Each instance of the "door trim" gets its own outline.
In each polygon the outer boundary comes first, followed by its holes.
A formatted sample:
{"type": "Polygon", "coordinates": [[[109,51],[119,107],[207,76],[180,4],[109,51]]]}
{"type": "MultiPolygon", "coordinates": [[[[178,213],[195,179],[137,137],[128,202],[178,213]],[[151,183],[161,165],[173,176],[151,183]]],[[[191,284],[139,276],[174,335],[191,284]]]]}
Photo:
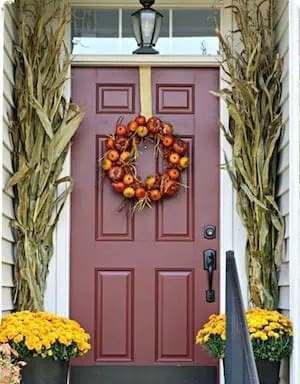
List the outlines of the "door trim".
{"type": "MultiPolygon", "coordinates": [[[[181,0],[159,0],[155,6],[156,9],[165,8],[171,8],[175,9],[186,8],[215,8],[219,9],[226,5],[229,0],[217,0],[219,1],[211,0],[185,0],[184,2],[181,0]]],[[[139,7],[136,0],[71,0],[71,5],[74,7],[83,7],[110,8],[128,8],[130,9],[139,7]]]]}
{"type": "MultiPolygon", "coordinates": [[[[47,300],[51,300],[52,302],[47,301],[47,308],[60,314],[65,316],[69,316],[69,298],[70,292],[69,288],[70,278],[69,274],[70,256],[70,200],[69,198],[57,228],[54,261],[50,272],[52,276],[48,285],[48,289],[47,300]],[[52,296],[56,296],[55,303],[52,296]],[[57,289],[59,281],[59,293],[57,289]]],[[[234,216],[234,194],[232,184],[226,170],[220,168],[220,199],[219,204],[220,208],[219,221],[219,225],[220,231],[219,235],[220,253],[219,257],[220,273],[220,311],[225,311],[225,252],[229,249],[233,249],[234,243],[233,233],[234,223],[238,220],[234,216]]],[[[224,151],[230,155],[230,148],[222,133],[220,131],[220,153],[221,165],[225,162],[224,155],[224,151]]],[[[224,103],[220,102],[220,117],[221,121],[228,121],[227,109],[224,103]]],[[[67,158],[65,166],[65,174],[70,173],[71,152],[67,158]]],[[[209,65],[200,62],[197,66],[199,68],[207,67],[209,65]]],[[[106,62],[99,62],[98,66],[108,66],[106,62]]],[[[120,66],[120,59],[116,62],[114,62],[115,66],[120,66]]],[[[86,62],[84,66],[97,66],[86,62]]],[[[191,67],[186,60],[184,67],[191,67]]],[[[83,66],[82,62],[80,65],[72,64],[73,67],[83,66]]],[[[163,66],[170,66],[170,63],[165,62],[163,66]]],[[[221,78],[220,85],[222,87],[224,82],[221,78]]],[[[179,67],[177,63],[173,63],[173,66],[179,67]]],[[[127,67],[124,65],[122,60],[122,67],[127,67]]],[[[246,280],[241,279],[242,282],[246,280]]]]}
{"type": "Polygon", "coordinates": [[[94,55],[74,55],[72,63],[72,67],[101,67],[103,66],[112,67],[116,66],[129,67],[145,66],[158,67],[220,67],[220,56],[188,55],[155,55],[151,56],[143,55],[94,55]]]}
{"type": "MultiPolygon", "coordinates": [[[[247,284],[244,252],[245,234],[235,209],[235,198],[232,184],[226,170],[222,169],[220,173],[220,208],[219,225],[220,231],[219,235],[220,269],[220,311],[225,312],[225,251],[233,248],[238,255],[237,264],[241,279],[241,284],[244,301],[247,299],[247,284]]],[[[70,221],[71,204],[69,198],[64,208],[56,231],[54,255],[51,264],[45,301],[47,310],[63,316],[69,316],[70,294],[70,221]]],[[[138,59],[141,65],[150,60],[150,56],[135,58],[124,56],[108,56],[88,57],[76,56],[73,61],[72,66],[113,66],[138,66],[138,59]]],[[[206,67],[210,66],[221,67],[216,57],[192,56],[161,56],[152,59],[152,66],[206,67]]],[[[224,7],[221,11],[221,31],[226,34],[233,30],[232,14],[231,10],[224,7]]],[[[221,164],[225,162],[224,151],[231,158],[231,149],[224,136],[220,132],[220,154],[221,164]]],[[[220,119],[224,122],[228,122],[228,112],[224,102],[220,102],[220,119]]],[[[63,174],[70,174],[71,168],[71,151],[66,159],[63,174]]],[[[220,87],[226,86],[224,73],[220,68],[220,87]]],[[[71,97],[71,80],[66,87],[66,98],[71,97]]],[[[220,383],[223,383],[222,366],[221,364],[220,375],[220,383]]],[[[70,43],[70,29],[65,39],[70,43]]],[[[232,0],[226,0],[226,4],[230,4],[232,0]]]]}
{"type": "MultiPolygon", "coordinates": [[[[70,282],[69,265],[70,267],[70,215],[71,207],[69,198],[61,215],[61,218],[57,228],[55,239],[55,250],[50,269],[48,284],[45,300],[46,304],[46,309],[64,316],[69,316],[70,292],[69,286],[70,282]]],[[[77,56],[73,58],[72,66],[138,66],[146,63],[152,66],[199,67],[221,67],[217,56],[201,56],[197,55],[177,56],[169,56],[163,55],[155,57],[151,56],[125,56],[119,55],[111,56],[95,55],[93,56],[77,56]]],[[[240,233],[236,240],[233,234],[234,227],[240,228],[234,208],[234,196],[232,184],[226,170],[220,170],[220,231],[219,235],[220,249],[220,311],[225,311],[225,254],[226,250],[236,248],[243,247],[243,237],[240,233]],[[235,245],[238,240],[239,246],[235,245]]],[[[232,30],[232,14],[231,9],[221,8],[221,30],[225,33],[232,30]]],[[[225,162],[224,155],[225,150],[229,159],[231,155],[231,149],[222,133],[220,135],[220,154],[221,164],[225,162]]],[[[228,122],[228,113],[225,103],[220,102],[220,119],[224,122],[228,122]]],[[[71,162],[71,150],[65,162],[64,170],[64,174],[70,174],[71,162]]],[[[239,270],[242,276],[245,269],[245,262],[243,256],[237,261],[239,270]]],[[[68,99],[71,95],[71,81],[69,81],[66,87],[66,96],[68,99]]],[[[220,87],[224,87],[226,84],[224,80],[224,74],[221,69],[220,74],[220,87]]],[[[242,286],[245,299],[247,296],[247,285],[242,286]]],[[[70,31],[68,31],[66,38],[70,41],[70,31]]],[[[242,283],[247,280],[241,278],[242,283]]]]}

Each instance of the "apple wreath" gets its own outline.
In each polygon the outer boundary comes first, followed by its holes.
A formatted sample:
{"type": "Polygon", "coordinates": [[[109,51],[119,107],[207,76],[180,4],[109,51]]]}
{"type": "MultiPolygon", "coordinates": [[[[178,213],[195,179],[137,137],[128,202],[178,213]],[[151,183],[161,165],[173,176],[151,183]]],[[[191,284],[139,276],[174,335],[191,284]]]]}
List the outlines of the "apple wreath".
{"type": "Polygon", "coordinates": [[[181,177],[182,172],[189,166],[190,162],[188,151],[189,149],[188,144],[173,132],[173,127],[171,123],[162,121],[159,117],[154,116],[148,119],[140,115],[125,125],[122,118],[118,119],[114,134],[108,136],[105,141],[105,153],[101,160],[102,170],[111,182],[113,190],[123,196],[126,203],[130,202],[134,213],[142,210],[146,207],[152,207],[153,202],[157,202],[166,197],[169,198],[175,196],[179,191],[181,187],[187,187],[182,184],[181,177]],[[145,145],[151,142],[154,146],[154,152],[155,156],[163,156],[165,168],[162,172],[147,176],[144,180],[136,174],[136,164],[140,154],[139,147],[141,143],[145,145]]]}

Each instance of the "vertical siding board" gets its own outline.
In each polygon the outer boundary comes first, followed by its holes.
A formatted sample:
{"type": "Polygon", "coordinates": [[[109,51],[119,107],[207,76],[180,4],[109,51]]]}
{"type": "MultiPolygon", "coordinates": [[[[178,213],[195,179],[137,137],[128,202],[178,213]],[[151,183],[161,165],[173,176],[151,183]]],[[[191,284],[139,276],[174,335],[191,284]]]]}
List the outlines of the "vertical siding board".
{"type": "MultiPolygon", "coordinates": [[[[4,112],[4,97],[3,93],[4,65],[4,7],[0,6],[0,143],[4,140],[2,139],[3,125],[3,121],[2,117],[4,112]]],[[[2,160],[2,144],[0,147],[0,167],[2,171],[3,158],[2,160]]],[[[0,318],[3,306],[2,295],[1,291],[0,300],[0,318]]],[[[2,277],[2,264],[3,254],[2,256],[3,250],[1,253],[0,268],[0,273],[2,277]]],[[[2,239],[2,220],[0,220],[0,235],[2,239]]],[[[3,172],[1,172],[0,175],[1,180],[0,181],[3,185],[3,172]]],[[[0,197],[0,208],[2,213],[2,200],[0,197]]]]}
{"type": "MultiPolygon", "coordinates": [[[[289,130],[290,126],[289,121],[290,94],[289,87],[289,53],[289,4],[288,0],[277,0],[276,5],[278,18],[276,24],[276,36],[277,48],[283,60],[283,77],[282,75],[283,88],[281,105],[283,120],[285,124],[285,128],[281,138],[280,145],[278,172],[277,197],[280,208],[284,216],[286,225],[285,240],[285,244],[283,254],[283,263],[280,270],[279,277],[279,309],[288,316],[289,314],[290,303],[289,286],[290,282],[289,261],[289,207],[290,193],[289,186],[290,182],[289,177],[290,170],[289,165],[289,155],[290,151],[289,140],[289,130]]],[[[289,371],[288,363],[286,362],[281,366],[280,379],[280,384],[287,384],[289,381],[289,371]]]]}
{"type": "MultiPolygon", "coordinates": [[[[283,83],[282,104],[283,121],[285,122],[285,129],[281,138],[279,158],[278,178],[277,191],[277,197],[280,208],[285,217],[286,224],[288,224],[289,212],[289,70],[289,13],[288,0],[278,0],[276,5],[278,18],[276,24],[276,36],[277,48],[280,54],[283,58],[283,74],[282,79],[283,83]]],[[[288,249],[285,249],[284,254],[285,263],[281,269],[279,279],[280,293],[279,308],[283,310],[289,310],[289,258],[288,249]]],[[[286,230],[286,242],[288,242],[289,236],[288,225],[286,230]]]]}
{"type": "Polygon", "coordinates": [[[1,74],[3,81],[3,93],[1,96],[1,102],[3,110],[1,114],[1,139],[2,143],[1,150],[1,173],[2,195],[1,204],[2,218],[1,223],[2,227],[1,234],[1,284],[2,288],[1,301],[1,306],[2,316],[7,315],[10,311],[14,309],[12,296],[14,281],[13,276],[14,254],[14,238],[10,224],[11,220],[14,216],[13,201],[13,195],[12,190],[4,192],[4,187],[13,171],[11,157],[11,143],[9,137],[9,117],[13,112],[15,104],[14,99],[15,76],[14,55],[14,46],[17,36],[16,13],[14,5],[6,5],[4,8],[4,28],[1,29],[3,33],[4,40],[2,56],[3,68],[1,68],[1,74]]]}

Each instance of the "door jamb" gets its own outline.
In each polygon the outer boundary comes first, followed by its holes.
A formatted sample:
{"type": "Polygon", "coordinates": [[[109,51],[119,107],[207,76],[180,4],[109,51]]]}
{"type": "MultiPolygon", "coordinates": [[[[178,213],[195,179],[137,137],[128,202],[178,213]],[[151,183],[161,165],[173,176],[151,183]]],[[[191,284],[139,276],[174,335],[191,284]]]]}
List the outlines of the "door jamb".
{"type": "MultiPolygon", "coordinates": [[[[47,309],[64,316],[69,316],[69,299],[70,291],[69,287],[70,281],[69,271],[70,261],[70,200],[69,198],[60,217],[55,237],[55,250],[53,259],[50,268],[50,272],[45,300],[47,309]]],[[[103,55],[96,55],[86,56],[77,56],[73,58],[72,66],[130,66],[149,65],[154,66],[193,67],[220,67],[219,58],[215,56],[183,55],[170,56],[162,55],[154,57],[146,56],[129,56],[117,55],[113,56],[103,55]]],[[[235,244],[234,233],[234,224],[236,221],[234,205],[234,194],[232,184],[226,170],[220,169],[220,208],[219,225],[220,231],[219,236],[220,264],[220,311],[224,313],[225,307],[225,251],[234,248],[235,244]]],[[[224,7],[221,10],[221,31],[232,31],[232,12],[224,7]]],[[[231,149],[222,133],[220,133],[220,160],[222,165],[225,161],[224,156],[224,151],[230,159],[231,149]]],[[[228,120],[228,114],[226,106],[224,102],[220,101],[220,120],[226,123],[228,120]]],[[[71,160],[71,151],[67,157],[64,169],[64,175],[70,174],[71,160]]],[[[68,99],[71,95],[71,81],[69,81],[66,90],[66,96],[68,99]]],[[[225,87],[224,73],[220,72],[220,87],[225,87]]],[[[237,263],[241,272],[244,265],[244,259],[237,263]]],[[[70,28],[66,39],[70,42],[70,28]]],[[[243,287],[243,292],[247,292],[247,287],[243,287]]]]}
{"type": "MultiPolygon", "coordinates": [[[[70,290],[70,240],[71,220],[70,215],[71,207],[70,198],[69,198],[62,213],[57,229],[55,237],[55,250],[53,259],[51,264],[47,290],[45,299],[46,305],[46,309],[63,316],[69,316],[70,290]]],[[[220,168],[220,191],[219,240],[220,292],[220,312],[225,312],[225,254],[226,250],[233,249],[244,244],[243,234],[235,239],[234,232],[235,227],[239,227],[239,223],[234,206],[235,201],[233,187],[226,170],[220,168]]],[[[161,56],[150,59],[149,56],[136,58],[131,56],[88,56],[84,57],[80,56],[75,57],[71,66],[136,66],[146,64],[153,66],[202,67],[219,67],[218,58],[213,56],[161,56]]],[[[231,9],[221,8],[221,31],[227,33],[232,30],[232,14],[231,9]]],[[[224,155],[225,151],[229,160],[231,156],[231,149],[223,134],[220,131],[220,160],[222,165],[225,160],[224,155]]],[[[220,101],[220,120],[226,124],[228,120],[228,114],[226,106],[224,102],[220,101]]],[[[243,255],[238,255],[237,262],[240,274],[244,277],[245,265],[245,261],[243,255]]],[[[71,150],[65,162],[64,171],[66,175],[71,173],[71,150]]],[[[247,296],[247,284],[245,279],[241,278],[243,295],[245,300],[247,296]]],[[[224,73],[220,69],[220,87],[225,87],[224,73]]],[[[71,95],[71,81],[69,81],[66,90],[66,95],[68,99],[71,95]]],[[[69,28],[67,39],[71,41],[69,28]]],[[[220,382],[223,382],[223,375],[220,373],[220,382]]]]}
{"type": "MultiPolygon", "coordinates": [[[[65,316],[69,316],[69,290],[65,286],[70,284],[69,270],[70,256],[70,199],[68,199],[57,228],[55,239],[55,253],[53,261],[56,264],[51,266],[46,303],[48,309],[65,316]],[[57,290],[57,284],[59,281],[59,293],[57,290]],[[54,303],[53,293],[57,297],[54,303]]],[[[220,198],[219,205],[220,209],[219,218],[219,241],[220,291],[220,311],[224,313],[225,307],[225,251],[233,248],[233,231],[234,219],[233,215],[234,196],[232,184],[226,170],[220,168],[220,198]]],[[[136,67],[143,65],[139,60],[128,62],[125,57],[124,63],[119,57],[118,61],[110,59],[105,61],[98,57],[91,61],[83,62],[81,58],[79,62],[74,61],[71,67],[105,67],[109,66],[136,67]]],[[[151,67],[192,67],[196,68],[219,67],[217,60],[207,61],[198,61],[197,66],[194,60],[184,60],[184,65],[179,64],[177,60],[169,60],[164,62],[162,60],[151,63],[151,67]]],[[[221,131],[220,133],[220,163],[224,164],[224,151],[230,155],[230,149],[221,131]]],[[[228,121],[226,108],[221,101],[220,106],[219,115],[222,122],[228,121]]],[[[71,174],[71,152],[67,157],[64,169],[65,174],[71,174]]],[[[224,81],[220,78],[220,87],[224,81]]]]}

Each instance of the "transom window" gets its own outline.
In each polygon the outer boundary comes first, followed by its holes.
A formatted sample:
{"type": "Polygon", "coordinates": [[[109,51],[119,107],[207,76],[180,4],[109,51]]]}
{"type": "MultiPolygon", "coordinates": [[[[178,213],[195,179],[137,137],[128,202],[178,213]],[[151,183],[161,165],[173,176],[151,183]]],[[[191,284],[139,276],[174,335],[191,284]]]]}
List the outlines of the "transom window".
{"type": "MultiPolygon", "coordinates": [[[[112,54],[120,54],[122,55],[131,54],[137,47],[133,32],[131,14],[137,9],[104,9],[74,8],[72,14],[72,32],[73,54],[112,54]]],[[[214,9],[182,9],[178,10],[166,9],[158,9],[164,16],[159,39],[156,48],[161,54],[170,54],[187,55],[191,54],[212,55],[217,55],[219,48],[218,40],[215,35],[215,27],[219,25],[220,19],[220,14],[218,10],[214,9]]]]}

